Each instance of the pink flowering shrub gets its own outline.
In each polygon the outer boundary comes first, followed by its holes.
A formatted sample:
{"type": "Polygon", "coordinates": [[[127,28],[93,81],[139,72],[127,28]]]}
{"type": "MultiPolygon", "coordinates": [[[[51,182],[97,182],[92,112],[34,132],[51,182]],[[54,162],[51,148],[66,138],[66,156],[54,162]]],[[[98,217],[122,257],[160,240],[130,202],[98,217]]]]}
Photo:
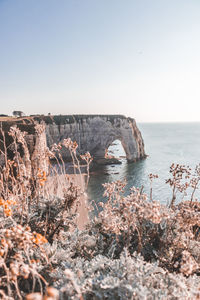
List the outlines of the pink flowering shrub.
{"type": "MultiPolygon", "coordinates": [[[[63,161],[59,156],[59,149],[63,147],[67,148],[72,154],[74,162],[74,166],[81,175],[80,165],[76,153],[77,144],[69,139],[63,141],[62,145],[55,145],[51,151],[46,147],[44,132],[45,128],[43,124],[36,124],[35,128],[36,144],[34,151],[31,156],[29,150],[26,140],[26,133],[21,132],[17,127],[11,127],[8,133],[10,144],[6,144],[6,138],[4,133],[1,129],[1,143],[0,154],[1,158],[0,169],[0,295],[5,299],[24,299],[26,294],[32,292],[39,292],[44,295],[49,283],[49,274],[54,269],[50,258],[52,254],[46,252],[46,248],[60,239],[61,233],[76,228],[77,210],[79,203],[81,194],[84,193],[84,185],[80,187],[75,185],[66,174],[63,161]],[[57,165],[55,166],[49,162],[52,157],[57,159],[57,165]],[[12,160],[9,158],[8,149],[12,152],[12,160]]],[[[92,159],[88,152],[82,156],[82,161],[85,161],[87,170],[92,159]]],[[[89,179],[89,174],[87,174],[87,183],[89,179]]]]}
{"type": "Polygon", "coordinates": [[[45,146],[44,137],[44,126],[36,124],[37,150],[31,157],[26,141],[26,134],[21,132],[16,126],[10,129],[9,136],[12,142],[9,147],[14,156],[10,160],[3,130],[1,134],[4,150],[0,150],[1,165],[0,170],[0,294],[3,299],[51,300],[66,299],[95,299],[200,299],[199,287],[200,283],[199,275],[200,269],[200,204],[194,196],[200,181],[200,165],[193,171],[188,167],[172,164],[170,171],[171,177],[165,181],[172,190],[172,197],[169,206],[153,200],[153,182],[158,176],[153,174],[149,174],[150,186],[149,200],[143,189],[133,187],[128,195],[124,196],[125,182],[118,181],[104,184],[107,201],[101,203],[102,209],[97,216],[93,217],[83,232],[77,229],[77,208],[89,180],[89,166],[92,160],[89,152],[77,158],[76,152],[78,145],[69,138],[49,149],[45,146]],[[82,167],[80,161],[84,162],[86,171],[85,180],[81,179],[79,186],[75,186],[65,171],[65,165],[60,151],[64,146],[71,154],[75,174],[81,174],[82,167]],[[182,202],[176,203],[178,194],[182,194],[182,202]],[[50,163],[53,158],[56,164],[50,163]]]}
{"type": "MultiPolygon", "coordinates": [[[[103,208],[99,215],[100,230],[104,235],[111,236],[115,241],[115,247],[114,256],[118,257],[124,246],[128,247],[130,253],[136,251],[142,254],[146,260],[151,261],[157,260],[160,266],[166,268],[170,271],[180,272],[187,276],[199,272],[200,265],[200,258],[197,249],[200,244],[200,238],[199,234],[200,228],[200,203],[196,201],[183,201],[176,205],[174,203],[168,207],[157,201],[148,201],[147,196],[138,189],[132,188],[129,195],[125,197],[123,195],[124,183],[118,181],[104,185],[105,189],[104,195],[108,197],[107,202],[100,204],[103,208]]],[[[174,190],[173,192],[173,200],[174,198],[174,190]]]]}

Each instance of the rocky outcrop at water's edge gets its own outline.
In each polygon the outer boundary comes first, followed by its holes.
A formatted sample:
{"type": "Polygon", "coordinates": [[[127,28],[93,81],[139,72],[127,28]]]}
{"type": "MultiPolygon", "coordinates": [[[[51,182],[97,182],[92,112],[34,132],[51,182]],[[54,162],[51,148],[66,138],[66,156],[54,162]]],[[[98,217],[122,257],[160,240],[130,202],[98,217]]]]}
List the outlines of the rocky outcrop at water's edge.
{"type": "MultiPolygon", "coordinates": [[[[63,139],[70,138],[78,143],[78,154],[82,154],[89,151],[95,161],[104,159],[106,150],[115,140],[120,140],[125,151],[127,160],[132,162],[146,157],[143,139],[134,119],[126,117],[122,115],[59,115],[55,116],[36,116],[17,118],[8,118],[6,121],[2,120],[2,127],[5,132],[8,132],[11,126],[16,125],[23,131],[28,133],[26,137],[30,151],[30,153],[37,153],[35,148],[42,141],[37,141],[37,136],[34,129],[35,123],[45,123],[46,146],[50,147],[55,143],[60,143],[63,139]]],[[[62,154],[64,159],[69,161],[70,157],[69,151],[63,150],[62,154]]],[[[44,140],[42,143],[44,147],[44,140]]]]}

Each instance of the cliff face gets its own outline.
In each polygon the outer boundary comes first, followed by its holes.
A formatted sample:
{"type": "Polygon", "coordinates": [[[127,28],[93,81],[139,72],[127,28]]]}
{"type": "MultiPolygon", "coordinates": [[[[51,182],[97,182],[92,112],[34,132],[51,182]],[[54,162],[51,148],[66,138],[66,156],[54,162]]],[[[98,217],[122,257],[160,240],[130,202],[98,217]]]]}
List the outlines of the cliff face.
{"type": "Polygon", "coordinates": [[[35,124],[33,121],[26,123],[25,120],[13,119],[6,120],[0,120],[1,124],[0,133],[0,164],[1,166],[5,164],[5,152],[8,159],[14,159],[16,150],[17,147],[17,151],[23,159],[26,167],[26,176],[30,177],[32,172],[35,176],[38,172],[38,169],[42,169],[43,171],[47,171],[49,166],[48,161],[46,154],[47,145],[45,128],[45,124],[35,124]],[[9,133],[11,127],[14,127],[12,131],[12,137],[9,133]],[[15,146],[14,140],[16,140],[17,146],[15,146]],[[18,134],[18,128],[21,129],[18,134]],[[25,135],[21,134],[25,131],[25,135]]]}
{"type": "MultiPolygon", "coordinates": [[[[126,155],[128,161],[135,161],[145,157],[144,145],[142,137],[134,119],[119,115],[80,115],[68,116],[69,115],[59,116],[38,116],[26,117],[10,121],[9,123],[12,127],[15,123],[21,130],[28,131],[28,129],[33,127],[35,122],[45,122],[45,128],[47,147],[51,147],[54,143],[58,143],[69,137],[78,143],[78,150],[79,154],[83,154],[88,150],[95,159],[104,158],[106,149],[117,139],[120,140],[124,148],[126,155]]],[[[33,153],[35,152],[34,148],[37,147],[37,142],[35,141],[33,132],[28,132],[27,141],[29,141],[29,146],[33,153]]],[[[62,154],[64,159],[69,159],[70,156],[67,150],[63,150],[62,154]]],[[[10,127],[7,121],[7,127],[10,127]]],[[[3,127],[6,127],[5,123],[3,127]]]]}

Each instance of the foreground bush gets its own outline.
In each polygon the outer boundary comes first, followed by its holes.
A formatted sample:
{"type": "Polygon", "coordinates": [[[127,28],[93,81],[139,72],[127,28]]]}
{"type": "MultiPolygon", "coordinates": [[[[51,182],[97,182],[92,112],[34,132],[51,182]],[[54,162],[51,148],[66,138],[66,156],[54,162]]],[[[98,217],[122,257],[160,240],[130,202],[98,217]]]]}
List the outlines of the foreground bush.
{"type": "MultiPolygon", "coordinates": [[[[51,300],[64,299],[200,299],[199,281],[200,257],[199,251],[200,241],[200,204],[195,198],[195,193],[200,180],[200,167],[196,166],[194,173],[190,168],[179,165],[172,165],[170,171],[171,176],[166,182],[172,190],[172,198],[169,206],[162,205],[157,201],[153,201],[153,181],[158,175],[149,174],[151,184],[149,201],[141,189],[132,188],[128,197],[123,195],[125,183],[119,181],[103,185],[105,189],[104,195],[108,198],[105,203],[101,203],[102,209],[97,216],[93,216],[85,229],[81,231],[77,229],[78,207],[82,195],[85,191],[83,181],[76,187],[65,172],[65,167],[60,154],[61,147],[65,147],[70,151],[74,166],[74,173],[82,174],[79,160],[76,155],[77,144],[69,139],[64,140],[62,144],[54,145],[51,151],[45,146],[42,136],[44,129],[44,125],[36,125],[36,131],[38,138],[38,154],[31,157],[26,142],[25,135],[16,128],[11,128],[10,135],[12,139],[13,159],[9,160],[7,154],[7,148],[2,131],[4,150],[0,152],[4,162],[1,167],[0,188],[0,294],[3,299],[51,300]],[[183,195],[182,202],[176,203],[177,193],[183,195]],[[56,166],[50,165],[50,157],[57,162],[56,166]],[[19,152],[19,146],[23,151],[19,152]]],[[[79,158],[84,161],[87,170],[86,185],[89,179],[89,165],[91,161],[91,156],[87,153],[79,158]]]]}
{"type": "MultiPolygon", "coordinates": [[[[9,134],[12,143],[7,145],[4,133],[5,132],[1,131],[2,140],[0,154],[1,158],[0,171],[0,295],[5,299],[23,299],[27,293],[36,291],[45,294],[45,291],[49,284],[48,280],[53,268],[50,258],[51,255],[46,253],[45,246],[59,240],[59,236],[62,232],[76,229],[77,211],[81,196],[84,192],[84,184],[80,181],[82,185],[76,186],[70,179],[65,172],[64,163],[60,154],[61,147],[67,148],[71,153],[76,170],[80,173],[80,168],[79,161],[76,156],[76,152],[77,144],[72,142],[70,139],[64,140],[62,145],[54,145],[51,151],[46,147],[46,142],[44,132],[45,126],[37,124],[35,128],[36,140],[36,149],[31,157],[26,140],[26,135],[20,131],[17,127],[11,127],[9,134]],[[58,162],[55,166],[50,163],[52,157],[58,162]],[[9,159],[8,148],[12,151],[12,160],[9,159]]],[[[91,159],[90,155],[87,153],[81,157],[86,163],[87,170],[91,159]]]]}
{"type": "Polygon", "coordinates": [[[187,278],[182,275],[177,275],[169,272],[160,267],[155,263],[146,263],[141,256],[135,253],[131,257],[125,249],[121,254],[119,259],[112,259],[105,256],[99,255],[88,261],[81,258],[74,259],[66,264],[68,268],[65,272],[65,277],[62,284],[57,286],[60,291],[60,299],[92,299],[96,300],[105,299],[125,299],[195,299],[199,299],[200,295],[199,286],[199,278],[195,275],[187,278]]]}

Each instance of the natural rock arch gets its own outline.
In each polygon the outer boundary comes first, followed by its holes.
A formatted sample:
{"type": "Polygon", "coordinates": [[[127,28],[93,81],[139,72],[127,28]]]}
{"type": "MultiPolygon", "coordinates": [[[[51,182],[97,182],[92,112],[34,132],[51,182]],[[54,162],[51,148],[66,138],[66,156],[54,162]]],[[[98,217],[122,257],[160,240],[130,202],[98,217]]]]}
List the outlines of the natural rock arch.
{"type": "MultiPolygon", "coordinates": [[[[47,116],[40,115],[36,116],[24,117],[20,119],[13,119],[6,121],[2,121],[4,130],[8,131],[11,126],[16,125],[23,131],[27,131],[27,140],[32,154],[38,144],[34,142],[35,138],[34,130],[35,122],[44,123],[47,146],[51,147],[55,143],[62,142],[63,139],[70,138],[78,143],[78,154],[82,154],[89,151],[95,160],[102,159],[105,155],[105,151],[116,139],[120,140],[125,151],[127,160],[131,162],[146,157],[144,147],[143,139],[134,119],[119,115],[67,115],[47,116]]],[[[69,152],[65,149],[62,153],[64,159],[69,160],[70,156],[69,152]]]]}
{"type": "Polygon", "coordinates": [[[126,154],[123,146],[120,140],[116,139],[117,140],[114,140],[112,144],[108,146],[108,148],[106,150],[105,157],[112,158],[117,158],[115,159],[124,158],[126,157],[126,154]]]}
{"type": "MultiPolygon", "coordinates": [[[[116,139],[120,140],[125,151],[127,160],[130,161],[135,161],[145,157],[144,145],[142,137],[134,119],[119,115],[84,115],[86,116],[75,115],[72,120],[70,116],[63,116],[59,125],[53,117],[54,121],[52,124],[46,124],[47,141],[48,145],[59,142],[66,138],[70,137],[77,142],[79,146],[78,150],[80,154],[89,151],[96,161],[97,160],[105,157],[105,151],[116,139]]],[[[62,154],[67,158],[66,152],[62,154]]]]}

